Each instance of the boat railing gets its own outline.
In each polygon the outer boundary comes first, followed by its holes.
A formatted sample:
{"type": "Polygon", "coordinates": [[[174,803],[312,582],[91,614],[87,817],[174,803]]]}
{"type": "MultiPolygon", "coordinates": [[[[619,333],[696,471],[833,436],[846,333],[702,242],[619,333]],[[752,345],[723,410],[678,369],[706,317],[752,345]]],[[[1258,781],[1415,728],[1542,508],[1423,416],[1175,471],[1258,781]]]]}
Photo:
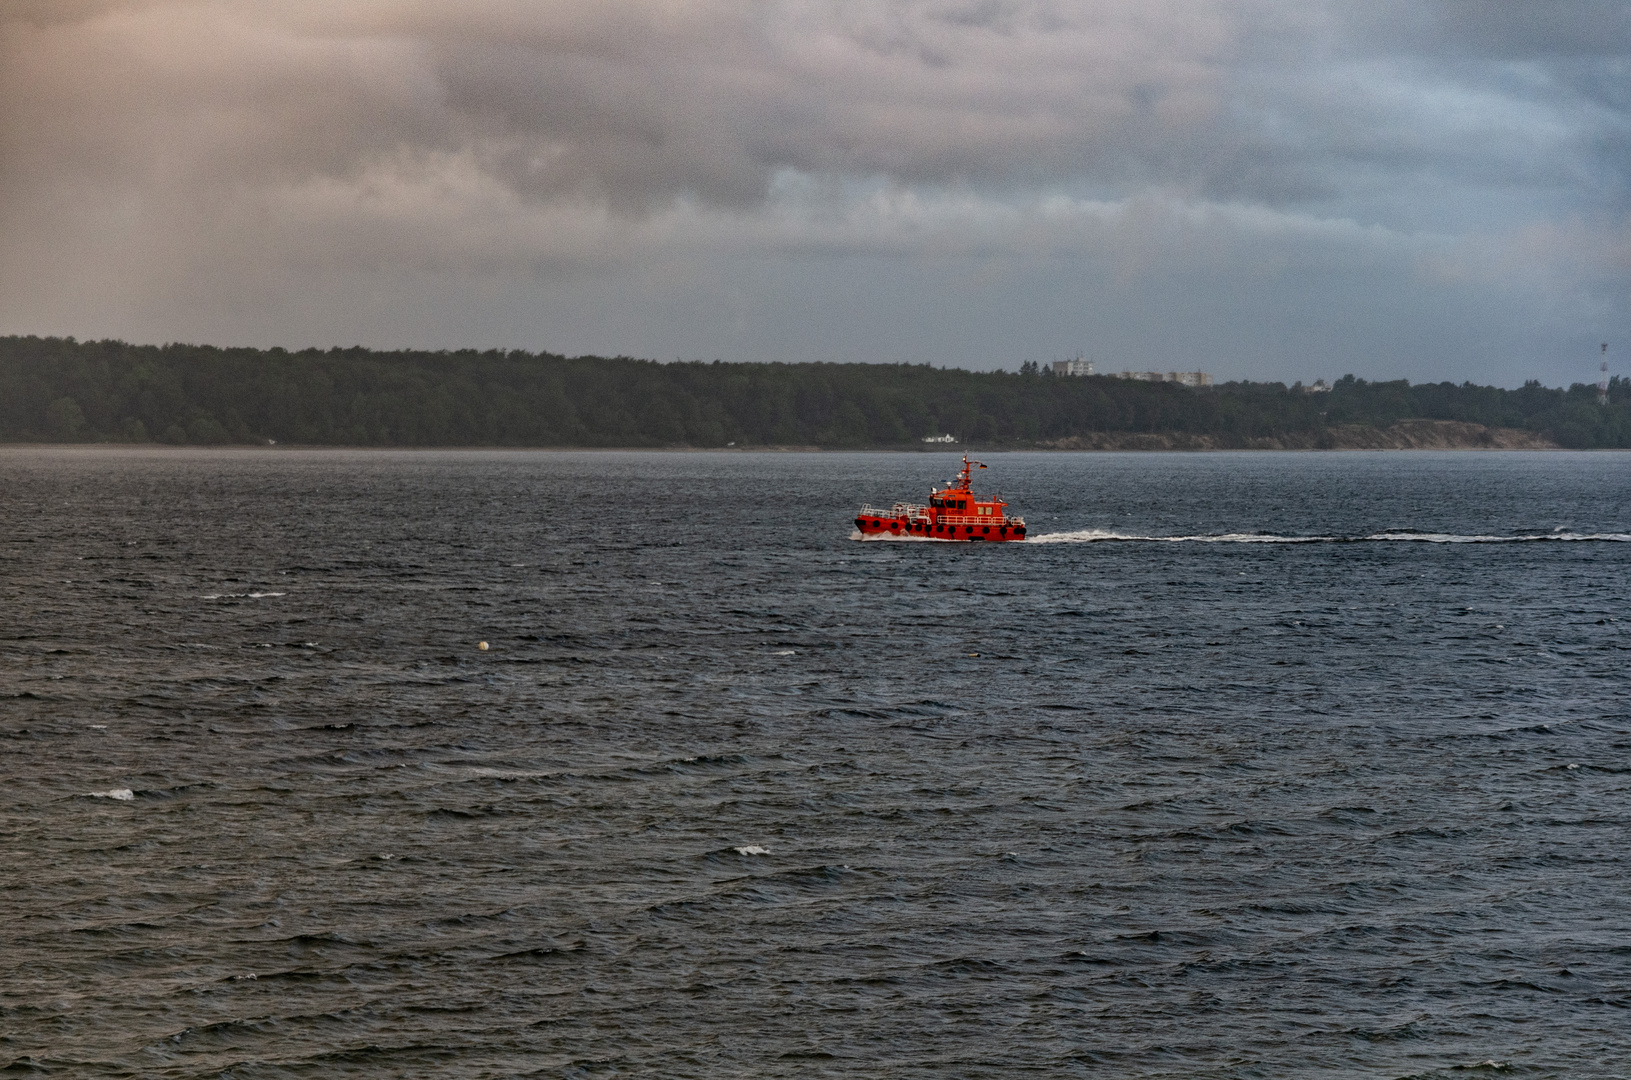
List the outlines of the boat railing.
{"type": "MultiPolygon", "coordinates": [[[[939,523],[951,525],[999,525],[1024,526],[1024,518],[1011,515],[984,515],[949,513],[942,510],[932,518],[939,523]]],[[[863,506],[856,516],[883,518],[905,518],[911,520],[929,520],[931,516],[928,507],[913,504],[897,503],[887,511],[872,506],[863,506]]]]}
{"type": "Polygon", "coordinates": [[[1018,524],[1022,525],[1025,520],[1021,517],[1010,515],[989,515],[948,514],[943,512],[935,519],[940,523],[961,525],[1018,524]]]}

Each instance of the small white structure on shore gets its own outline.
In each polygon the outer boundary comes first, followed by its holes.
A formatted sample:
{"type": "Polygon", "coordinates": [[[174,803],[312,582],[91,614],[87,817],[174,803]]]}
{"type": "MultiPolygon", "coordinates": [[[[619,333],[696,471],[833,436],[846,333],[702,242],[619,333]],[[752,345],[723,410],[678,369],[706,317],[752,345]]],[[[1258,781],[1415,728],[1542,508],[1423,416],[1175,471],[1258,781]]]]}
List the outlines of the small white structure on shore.
{"type": "Polygon", "coordinates": [[[945,434],[938,436],[931,436],[923,437],[921,441],[925,443],[935,443],[954,444],[958,441],[952,434],[945,434]]]}
{"type": "Polygon", "coordinates": [[[1053,373],[1057,376],[1090,376],[1095,374],[1093,362],[1078,357],[1070,360],[1054,361],[1052,365],[1053,373]]]}

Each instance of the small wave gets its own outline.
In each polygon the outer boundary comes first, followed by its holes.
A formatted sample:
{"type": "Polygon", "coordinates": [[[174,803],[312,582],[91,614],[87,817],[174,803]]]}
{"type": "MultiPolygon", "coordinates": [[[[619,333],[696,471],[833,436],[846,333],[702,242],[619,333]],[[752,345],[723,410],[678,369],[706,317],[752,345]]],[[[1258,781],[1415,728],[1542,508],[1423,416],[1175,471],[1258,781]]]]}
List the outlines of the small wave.
{"type": "Polygon", "coordinates": [[[755,845],[738,846],[733,849],[739,854],[745,856],[767,856],[771,854],[769,850],[761,846],[755,845]]]}
{"type": "Polygon", "coordinates": [[[796,651],[792,649],[785,649],[771,652],[770,655],[777,656],[789,656],[796,655],[796,651]]]}
{"type": "Polygon", "coordinates": [[[463,775],[477,779],[490,779],[506,781],[521,781],[553,778],[555,774],[549,772],[476,766],[458,769],[463,775]]]}
{"type": "Polygon", "coordinates": [[[244,598],[259,599],[263,598],[284,597],[287,593],[278,591],[270,591],[266,592],[229,593],[205,594],[201,598],[209,600],[244,598]]]}
{"type": "Polygon", "coordinates": [[[121,801],[132,801],[135,797],[133,790],[128,788],[117,788],[104,791],[97,791],[88,793],[89,797],[106,798],[121,801]]]}
{"type": "Polygon", "coordinates": [[[1319,544],[1385,542],[1410,542],[1444,544],[1495,544],[1541,542],[1631,542],[1631,533],[1593,533],[1551,532],[1543,534],[1503,535],[1480,534],[1468,535],[1391,530],[1372,534],[1348,536],[1332,535],[1299,536],[1258,533],[1236,533],[1157,536],[1087,529],[1033,536],[1026,542],[1032,544],[1115,542],[1252,544],[1319,544]]]}

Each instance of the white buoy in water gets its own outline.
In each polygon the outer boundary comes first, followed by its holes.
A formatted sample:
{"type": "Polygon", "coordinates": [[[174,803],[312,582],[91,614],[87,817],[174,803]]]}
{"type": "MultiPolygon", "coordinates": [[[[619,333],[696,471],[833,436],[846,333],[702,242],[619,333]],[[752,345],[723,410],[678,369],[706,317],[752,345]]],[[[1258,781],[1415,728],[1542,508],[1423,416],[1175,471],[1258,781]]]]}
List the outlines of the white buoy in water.
{"type": "Polygon", "coordinates": [[[480,651],[488,651],[489,647],[489,643],[484,640],[479,642],[477,646],[480,651]]]}

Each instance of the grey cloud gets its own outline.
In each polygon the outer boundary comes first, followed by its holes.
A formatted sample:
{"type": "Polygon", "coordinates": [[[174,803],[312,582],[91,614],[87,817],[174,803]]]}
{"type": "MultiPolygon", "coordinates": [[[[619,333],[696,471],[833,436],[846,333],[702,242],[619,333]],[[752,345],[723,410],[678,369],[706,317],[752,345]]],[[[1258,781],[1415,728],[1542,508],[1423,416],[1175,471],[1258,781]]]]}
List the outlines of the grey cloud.
{"type": "MultiPolygon", "coordinates": [[[[939,3],[788,5],[543,4],[385,5],[342,1],[302,18],[245,5],[142,4],[85,6],[83,18],[42,26],[13,18],[5,35],[18,64],[10,81],[27,80],[45,114],[87,137],[48,139],[15,148],[120,170],[142,165],[143,146],[170,160],[185,153],[201,176],[341,175],[404,146],[444,152],[468,148],[517,191],[535,198],[593,195],[625,207],[657,205],[679,194],[739,207],[761,197],[777,170],[888,176],[909,183],[1068,181],[1085,171],[1118,172],[1129,155],[1158,160],[1161,140],[1205,122],[1218,108],[1219,50],[1227,51],[1231,18],[1212,3],[964,4],[939,3]]],[[[32,118],[26,103],[10,119],[32,118]]]]}
{"type": "Polygon", "coordinates": [[[1150,185],[1180,186],[1218,198],[1294,203],[1332,197],[1354,160],[1407,174],[1424,167],[1480,179],[1509,166],[1520,184],[1531,164],[1496,147],[1480,161],[1379,98],[1335,100],[1332,62],[1393,61],[1456,48],[1475,58],[1576,58],[1571,78],[1524,86],[1508,71],[1436,71],[1446,86],[1568,111],[1567,86],[1594,97],[1602,116],[1578,118],[1584,152],[1617,162],[1623,139],[1624,85],[1581,57],[1624,56],[1624,5],[1419,2],[1332,6],[1245,0],[908,0],[898,3],[533,3],[476,0],[458,5],[360,0],[282,4],[84,1],[70,6],[30,2],[0,17],[7,62],[3,182],[29,170],[132,178],[180,167],[188,181],[262,184],[354,175],[404,152],[467,153],[525,199],[594,198],[627,212],[649,211],[680,195],[731,208],[756,204],[780,170],[931,185],[1064,186],[1126,192],[1150,185]]]}
{"type": "Polygon", "coordinates": [[[115,326],[126,311],[186,310],[189,293],[221,310],[254,297],[296,295],[315,271],[365,292],[385,274],[468,275],[514,293],[620,268],[740,258],[1083,259],[1117,282],[1187,274],[1262,278],[1280,265],[1337,275],[1344,266],[1467,281],[1464,251],[1545,251],[1551,303],[1571,286],[1568,251],[1593,266],[1592,303],[1620,264],[1588,238],[1623,236],[1631,199],[1631,9],[1591,0],[1538,4],[1468,0],[807,0],[462,0],[13,0],[0,15],[0,330],[69,324],[89,311],[115,326]]]}
{"type": "Polygon", "coordinates": [[[1372,0],[1368,3],[1344,5],[1343,18],[1358,37],[1389,53],[1411,53],[1465,56],[1511,61],[1593,57],[1622,57],[1631,51],[1631,7],[1618,0],[1565,0],[1561,2],[1513,2],[1509,0],[1372,0]]]}
{"type": "Polygon", "coordinates": [[[618,204],[661,202],[681,193],[724,205],[745,206],[762,197],[779,169],[848,176],[885,176],[907,183],[1066,181],[1214,111],[1218,71],[1196,55],[1214,47],[1218,20],[1171,18],[1123,29],[1102,9],[1068,23],[1049,5],[835,5],[817,20],[805,10],[757,7],[752,18],[717,20],[711,36],[674,35],[659,44],[634,37],[618,48],[565,55],[542,44],[443,48],[435,60],[452,108],[488,135],[508,182],[534,195],[592,191],[618,204]]]}
{"type": "MultiPolygon", "coordinates": [[[[0,118],[7,163],[0,181],[16,186],[19,171],[128,180],[180,168],[183,182],[261,185],[350,176],[415,153],[467,154],[525,200],[593,199],[628,213],[649,212],[680,196],[737,209],[756,205],[782,170],[837,177],[882,177],[908,185],[1057,186],[1124,194],[1150,185],[1179,187],[1213,197],[1290,204],[1333,196],[1353,155],[1388,164],[1358,144],[1386,132],[1385,117],[1352,140],[1308,139],[1298,126],[1330,135],[1376,103],[1333,104],[1305,60],[1255,73],[1247,55],[1271,37],[1292,43],[1344,31],[1341,22],[1309,23],[1287,2],[977,0],[807,4],[515,3],[481,0],[459,5],[352,1],[282,6],[146,2],[79,4],[80,18],[13,18],[5,25],[11,105],[0,118]],[[1253,101],[1254,91],[1276,100],[1272,109],[1253,101]]],[[[1410,156],[1459,168],[1445,148],[1417,147],[1410,156]]]]}
{"type": "Polygon", "coordinates": [[[1617,209],[1626,210],[1631,173],[1631,6],[1617,0],[1572,0],[1550,3],[1509,3],[1498,0],[1385,0],[1346,7],[1342,19],[1343,48],[1351,55],[1384,58],[1417,72],[1434,71],[1448,83],[1552,110],[1559,121],[1575,127],[1569,146],[1556,148],[1547,163],[1519,161],[1517,171],[1551,166],[1552,179],[1607,194],[1617,209]]]}

